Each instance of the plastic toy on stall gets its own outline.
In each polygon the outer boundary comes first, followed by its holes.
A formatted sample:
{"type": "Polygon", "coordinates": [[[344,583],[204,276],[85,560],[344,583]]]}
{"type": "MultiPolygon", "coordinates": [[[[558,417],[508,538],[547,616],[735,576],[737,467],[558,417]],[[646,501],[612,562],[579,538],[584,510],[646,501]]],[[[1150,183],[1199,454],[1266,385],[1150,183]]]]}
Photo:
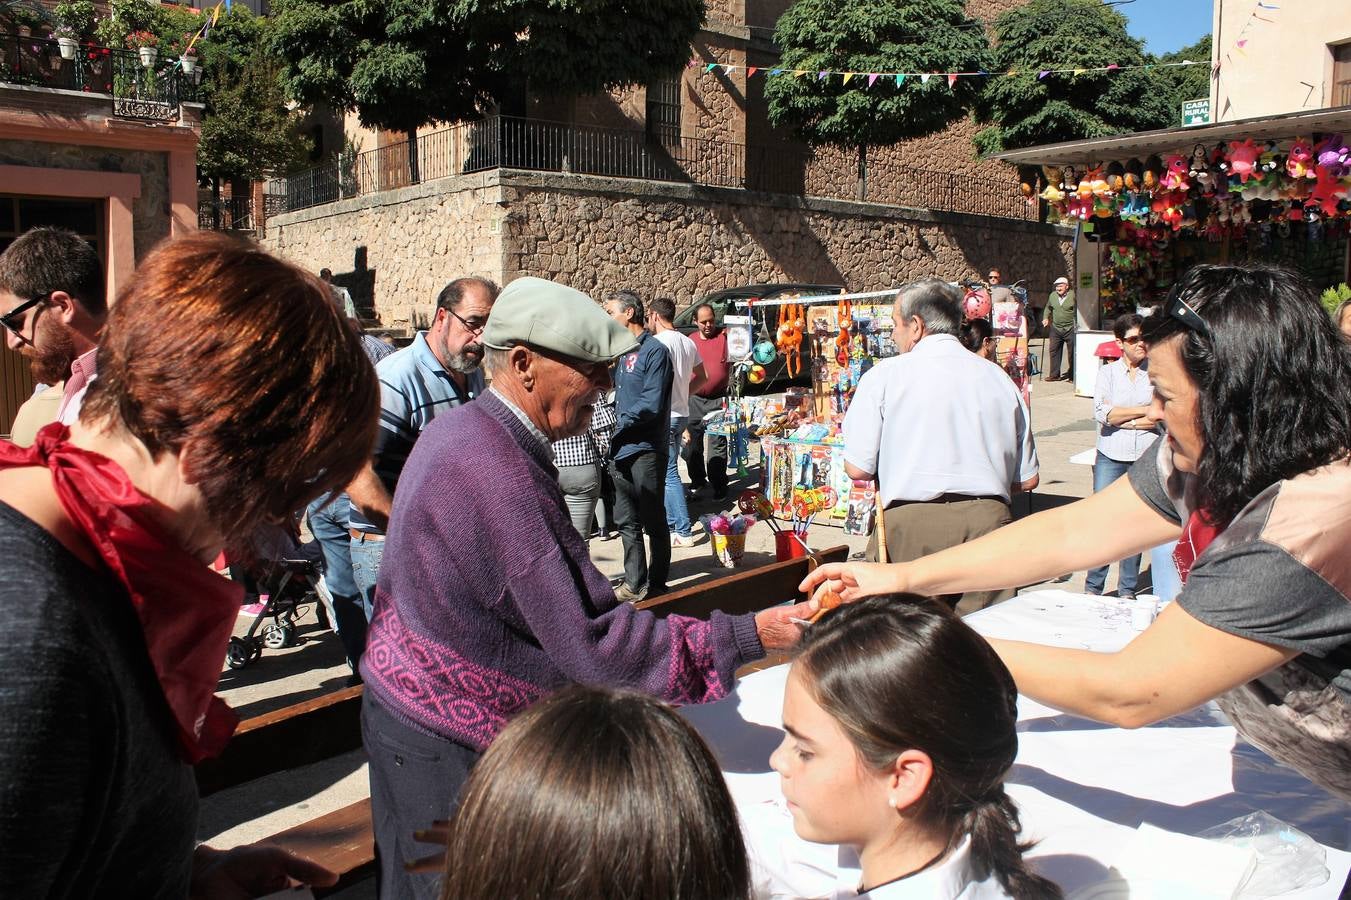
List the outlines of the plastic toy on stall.
{"type": "Polygon", "coordinates": [[[785,355],[785,369],[790,378],[801,373],[801,349],[805,324],[803,308],[797,304],[786,304],[780,307],[777,334],[777,347],[785,355]]]}
{"type": "Polygon", "coordinates": [[[849,347],[851,336],[851,328],[853,324],[852,303],[848,300],[840,300],[837,309],[839,332],[836,339],[836,358],[840,365],[847,365],[849,357],[849,347]]]}

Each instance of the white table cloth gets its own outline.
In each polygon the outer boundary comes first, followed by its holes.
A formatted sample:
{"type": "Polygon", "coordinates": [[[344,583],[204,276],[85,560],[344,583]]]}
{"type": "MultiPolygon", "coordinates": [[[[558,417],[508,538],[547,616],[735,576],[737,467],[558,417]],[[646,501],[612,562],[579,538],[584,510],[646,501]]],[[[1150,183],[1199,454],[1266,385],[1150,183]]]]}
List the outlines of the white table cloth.
{"type": "MultiPolygon", "coordinates": [[[[1019,697],[1019,752],[1006,788],[1021,809],[1024,837],[1040,842],[1028,855],[1040,872],[1081,897],[1125,896],[1109,887],[1118,876],[1108,870],[1142,823],[1189,835],[1260,809],[1304,831],[1326,848],[1327,883],[1282,897],[1336,900],[1351,870],[1351,807],[1244,742],[1213,705],[1131,732],[1066,714],[1019,697]]],[[[707,739],[719,759],[741,815],[763,895],[777,897],[829,897],[837,889],[858,884],[858,864],[849,851],[797,839],[768,757],[781,740],[781,709],[787,666],[780,666],[747,676],[724,701],[681,711],[707,739]]],[[[1029,592],[966,619],[982,635],[1111,652],[1133,639],[1128,606],[1118,600],[1059,591],[1029,592]]]]}

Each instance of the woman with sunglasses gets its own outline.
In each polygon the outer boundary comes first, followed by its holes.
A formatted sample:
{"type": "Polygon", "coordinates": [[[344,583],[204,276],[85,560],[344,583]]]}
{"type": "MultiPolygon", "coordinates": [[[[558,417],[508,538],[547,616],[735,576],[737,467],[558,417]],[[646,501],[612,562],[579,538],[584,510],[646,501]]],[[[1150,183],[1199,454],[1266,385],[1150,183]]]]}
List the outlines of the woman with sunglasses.
{"type": "Polygon", "coordinates": [[[1032,516],[966,544],[903,564],[835,564],[819,567],[802,585],[807,590],[824,586],[848,599],[897,592],[940,594],[1035,583],[1067,570],[1087,569],[1174,539],[1182,590],[1147,629],[1119,652],[1107,654],[991,639],[1024,695],[1068,712],[1125,727],[1142,727],[1215,699],[1246,739],[1343,799],[1351,799],[1351,525],[1351,347],[1340,335],[1305,278],[1278,267],[1196,266],[1176,287],[1163,314],[1145,325],[1154,391],[1149,414],[1167,429],[1130,469],[1127,477],[1080,501],[1032,516]]]}
{"type": "MultiPolygon", "coordinates": [[[[1094,397],[1094,418],[1099,426],[1093,475],[1093,490],[1098,493],[1123,476],[1159,437],[1159,424],[1150,414],[1152,390],[1148,375],[1147,349],[1141,331],[1145,319],[1135,314],[1124,314],[1113,322],[1113,332],[1121,357],[1098,370],[1094,397]]],[[[1117,596],[1133,600],[1138,579],[1141,555],[1134,554],[1119,561],[1117,596]]],[[[1103,565],[1089,570],[1084,592],[1096,595],[1103,594],[1109,566],[1103,565]]]]}

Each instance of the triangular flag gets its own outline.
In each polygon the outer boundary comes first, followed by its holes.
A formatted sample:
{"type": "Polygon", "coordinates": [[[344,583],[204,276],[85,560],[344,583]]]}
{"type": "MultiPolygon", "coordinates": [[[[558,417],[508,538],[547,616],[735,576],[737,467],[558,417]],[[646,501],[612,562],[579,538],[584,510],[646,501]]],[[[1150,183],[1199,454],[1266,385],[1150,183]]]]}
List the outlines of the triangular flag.
{"type": "Polygon", "coordinates": [[[1107,71],[1112,71],[1116,70],[1120,68],[1118,64],[1112,63],[1114,64],[1109,64],[1106,68],[1107,71]]]}
{"type": "Polygon", "coordinates": [[[1239,49],[1245,46],[1247,42],[1247,39],[1244,39],[1237,41],[1236,45],[1239,49]]]}
{"type": "Polygon", "coordinates": [[[1084,69],[1075,69],[1072,74],[1076,77],[1085,74],[1086,70],[1084,69]]]}
{"type": "Polygon", "coordinates": [[[706,65],[705,72],[711,72],[717,67],[717,63],[711,63],[706,65]]]}
{"type": "Polygon", "coordinates": [[[695,68],[698,64],[697,60],[692,58],[687,64],[687,68],[695,68]]]}
{"type": "Polygon", "coordinates": [[[920,76],[922,84],[927,84],[929,80],[932,76],[931,74],[921,74],[920,76]]]}
{"type": "Polygon", "coordinates": [[[748,67],[746,71],[747,73],[747,78],[751,77],[758,71],[758,67],[748,67]]]}
{"type": "Polygon", "coordinates": [[[829,73],[823,69],[818,72],[818,81],[825,80],[829,73]]]}
{"type": "Polygon", "coordinates": [[[773,68],[769,74],[773,76],[774,75],[778,75],[782,74],[784,70],[780,68],[773,68]]]}
{"type": "Polygon", "coordinates": [[[803,77],[808,73],[804,70],[794,70],[794,77],[803,77]]]}
{"type": "Polygon", "coordinates": [[[722,67],[725,72],[730,72],[736,70],[737,66],[730,64],[722,64],[722,67]]]}
{"type": "Polygon", "coordinates": [[[873,86],[879,77],[879,74],[869,73],[867,82],[869,89],[873,86]]]}
{"type": "Polygon", "coordinates": [[[852,72],[845,72],[843,78],[843,84],[847,84],[853,78],[856,73],[852,72]]]}
{"type": "Polygon", "coordinates": [[[1044,79],[1051,74],[1051,70],[1041,70],[1038,74],[1037,78],[1040,80],[1044,79]]]}
{"type": "Polygon", "coordinates": [[[899,73],[895,75],[895,82],[898,87],[902,85],[907,75],[899,73]]]}
{"type": "Polygon", "coordinates": [[[1260,0],[1257,5],[1263,9],[1274,10],[1278,10],[1281,8],[1273,4],[1269,4],[1261,3],[1260,0]]]}
{"type": "Polygon", "coordinates": [[[954,73],[948,73],[948,83],[950,88],[954,87],[956,82],[958,78],[958,74],[954,73]]]}

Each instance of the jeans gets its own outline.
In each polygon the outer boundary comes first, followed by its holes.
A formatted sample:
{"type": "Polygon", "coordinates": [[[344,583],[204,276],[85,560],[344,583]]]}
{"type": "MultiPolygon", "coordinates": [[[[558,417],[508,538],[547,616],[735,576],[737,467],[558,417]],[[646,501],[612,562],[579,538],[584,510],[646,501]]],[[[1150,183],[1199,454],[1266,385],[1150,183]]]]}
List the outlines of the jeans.
{"type": "Polygon", "coordinates": [[[563,493],[572,523],[584,541],[588,541],[592,530],[592,524],[598,499],[601,493],[600,464],[593,463],[580,466],[562,466],[558,468],[558,481],[563,493]]]}
{"type": "Polygon", "coordinates": [[[611,473],[616,487],[615,504],[616,522],[623,542],[625,583],[632,591],[639,592],[645,588],[650,595],[665,592],[670,565],[671,549],[664,505],[664,474],[668,465],[663,455],[649,449],[612,462],[611,473]],[[643,541],[645,531],[651,546],[651,565],[649,569],[643,541]]]}
{"type": "Polygon", "coordinates": [[[331,620],[352,669],[356,671],[365,645],[368,616],[354,579],[348,521],[350,504],[345,492],[322,496],[311,503],[307,510],[308,526],[322,552],[324,565],[324,580],[332,597],[331,620]]]}
{"type": "Polygon", "coordinates": [[[704,416],[722,406],[722,398],[705,398],[693,394],[690,398],[690,440],[683,453],[688,468],[692,486],[697,489],[709,483],[718,497],[725,496],[728,487],[727,466],[727,439],[725,435],[719,434],[708,436],[709,452],[705,463],[705,439],[704,416]]]}
{"type": "Polygon", "coordinates": [[[1173,556],[1178,541],[1173,541],[1151,549],[1150,556],[1151,593],[1155,594],[1162,601],[1174,600],[1181,588],[1181,582],[1173,556]]]}
{"type": "MultiPolygon", "coordinates": [[[[1126,474],[1133,464],[1112,459],[1098,452],[1094,466],[1094,493],[1105,490],[1110,484],[1126,474]]],[[[1119,562],[1118,595],[1123,591],[1135,592],[1137,586],[1141,557],[1138,553],[1119,562]]],[[[1093,594],[1101,594],[1104,589],[1109,566],[1105,565],[1089,570],[1085,583],[1085,592],[1093,594]]]]}
{"type": "Polygon", "coordinates": [[[679,472],[680,447],[681,437],[689,417],[673,416],[670,420],[664,495],[667,525],[671,532],[687,537],[691,536],[691,526],[683,485],[679,472]]]}
{"type": "Polygon", "coordinates": [[[1063,331],[1051,326],[1048,333],[1047,360],[1045,364],[1048,380],[1054,380],[1060,377],[1061,348],[1064,347],[1067,360],[1067,374],[1072,380],[1074,369],[1074,329],[1063,331]]]}
{"type": "Polygon", "coordinates": [[[365,618],[369,622],[374,608],[375,592],[385,544],[384,536],[380,535],[378,540],[349,538],[354,582],[357,586],[359,598],[365,618]]]}

